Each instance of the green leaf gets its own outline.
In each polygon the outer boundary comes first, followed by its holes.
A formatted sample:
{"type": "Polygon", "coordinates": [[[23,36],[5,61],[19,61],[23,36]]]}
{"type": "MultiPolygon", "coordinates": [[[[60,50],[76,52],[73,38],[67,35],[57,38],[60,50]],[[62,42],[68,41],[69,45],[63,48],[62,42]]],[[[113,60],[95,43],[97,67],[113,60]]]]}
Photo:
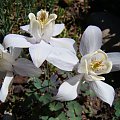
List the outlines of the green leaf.
{"type": "Polygon", "coordinates": [[[68,110],[67,112],[67,116],[71,118],[75,118],[75,115],[74,110],[68,110]]]}
{"type": "Polygon", "coordinates": [[[67,116],[72,120],[72,119],[77,120],[75,119],[79,118],[79,120],[81,119],[81,114],[82,110],[80,104],[76,101],[70,101],[72,102],[68,102],[67,105],[68,111],[67,112],[67,116]]]}
{"type": "Polygon", "coordinates": [[[77,116],[81,115],[82,109],[79,103],[75,101],[74,104],[74,108],[76,115],[79,115],[77,116]]]}
{"type": "Polygon", "coordinates": [[[39,118],[42,120],[48,120],[49,117],[47,116],[43,116],[39,118]]]}
{"type": "Polygon", "coordinates": [[[61,120],[68,120],[68,119],[63,111],[56,119],[61,120]]]}
{"type": "Polygon", "coordinates": [[[47,120],[56,120],[56,118],[51,117],[47,120]]]}
{"type": "Polygon", "coordinates": [[[63,104],[59,102],[55,103],[57,102],[53,102],[51,103],[50,103],[49,107],[51,111],[55,111],[59,110],[63,108],[63,104]]]}
{"type": "Polygon", "coordinates": [[[119,117],[120,117],[120,110],[117,110],[115,113],[116,116],[119,117]]]}
{"type": "Polygon", "coordinates": [[[43,94],[45,95],[40,96],[39,101],[43,103],[43,104],[47,104],[47,103],[51,102],[51,95],[47,93],[43,94]]]}
{"type": "Polygon", "coordinates": [[[43,87],[49,86],[50,81],[48,80],[44,80],[42,84],[43,87]]]}
{"type": "Polygon", "coordinates": [[[35,92],[33,93],[35,98],[38,100],[39,100],[40,96],[37,92],[35,92]]]}
{"type": "Polygon", "coordinates": [[[115,102],[114,107],[116,111],[115,110],[115,115],[118,117],[120,117],[120,99],[119,99],[115,102]]]}
{"type": "Polygon", "coordinates": [[[70,120],[82,120],[81,117],[73,117],[75,118],[70,118],[70,120]]]}
{"type": "Polygon", "coordinates": [[[86,90],[84,96],[91,96],[92,97],[96,96],[94,92],[91,90],[86,90]]]}
{"type": "Polygon", "coordinates": [[[41,87],[41,83],[40,79],[39,79],[35,77],[33,78],[34,82],[34,86],[38,89],[43,88],[41,87]]]}

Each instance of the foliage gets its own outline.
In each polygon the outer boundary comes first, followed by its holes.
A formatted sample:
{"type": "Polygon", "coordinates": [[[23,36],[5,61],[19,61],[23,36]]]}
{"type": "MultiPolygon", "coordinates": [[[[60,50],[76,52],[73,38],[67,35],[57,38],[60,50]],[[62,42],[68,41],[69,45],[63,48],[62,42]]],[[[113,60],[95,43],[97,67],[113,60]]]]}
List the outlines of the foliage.
{"type": "MultiPolygon", "coordinates": [[[[79,102],[75,101],[67,102],[63,102],[55,101],[52,97],[51,93],[51,89],[52,83],[51,84],[50,80],[48,84],[48,80],[42,81],[40,79],[36,78],[32,78],[26,87],[28,88],[26,91],[24,96],[21,96],[24,98],[20,101],[15,99],[14,103],[12,103],[16,106],[12,106],[14,116],[17,116],[17,119],[27,120],[28,119],[32,120],[32,119],[36,120],[40,119],[41,120],[67,120],[68,118],[71,120],[80,120],[81,118],[82,108],[79,102]],[[20,109],[18,109],[16,111],[16,107],[20,109]],[[49,87],[48,85],[49,83],[49,87]],[[24,112],[23,110],[24,108],[24,112]]],[[[15,95],[14,96],[15,98],[15,95]]]]}
{"type": "Polygon", "coordinates": [[[120,116],[120,98],[118,99],[117,100],[114,104],[115,112],[116,117],[119,118],[120,116]]]}

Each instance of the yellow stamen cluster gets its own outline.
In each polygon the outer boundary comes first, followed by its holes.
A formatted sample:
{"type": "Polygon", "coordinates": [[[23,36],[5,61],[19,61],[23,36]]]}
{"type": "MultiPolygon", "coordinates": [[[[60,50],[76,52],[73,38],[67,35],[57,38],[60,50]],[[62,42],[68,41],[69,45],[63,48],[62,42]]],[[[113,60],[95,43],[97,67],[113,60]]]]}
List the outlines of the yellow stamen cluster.
{"type": "Polygon", "coordinates": [[[102,60],[92,60],[90,64],[90,68],[94,71],[98,71],[102,69],[104,65],[102,60]]]}
{"type": "Polygon", "coordinates": [[[38,21],[43,25],[47,23],[48,19],[47,12],[43,10],[42,10],[40,15],[38,17],[38,21]]]}

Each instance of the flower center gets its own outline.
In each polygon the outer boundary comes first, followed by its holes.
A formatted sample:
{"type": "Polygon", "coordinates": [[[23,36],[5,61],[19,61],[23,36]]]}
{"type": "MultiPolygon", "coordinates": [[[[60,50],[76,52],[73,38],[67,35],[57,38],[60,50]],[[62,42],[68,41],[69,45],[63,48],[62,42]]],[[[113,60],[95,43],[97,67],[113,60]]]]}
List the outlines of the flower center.
{"type": "Polygon", "coordinates": [[[104,65],[102,60],[92,60],[90,64],[90,68],[94,71],[98,71],[102,69],[104,65]]]}
{"type": "Polygon", "coordinates": [[[40,16],[39,14],[38,19],[40,23],[40,24],[45,25],[46,24],[48,20],[48,16],[46,12],[47,11],[43,11],[42,9],[40,16]]]}

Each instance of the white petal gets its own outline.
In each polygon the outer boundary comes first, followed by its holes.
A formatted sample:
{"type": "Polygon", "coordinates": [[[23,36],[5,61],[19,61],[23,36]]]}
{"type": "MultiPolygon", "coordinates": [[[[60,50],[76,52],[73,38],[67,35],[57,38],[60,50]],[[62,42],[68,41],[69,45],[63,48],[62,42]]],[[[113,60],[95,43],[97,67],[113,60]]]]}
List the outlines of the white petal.
{"type": "MultiPolygon", "coordinates": [[[[9,53],[8,53],[5,51],[1,53],[0,65],[0,71],[4,71],[2,72],[7,71],[12,71],[13,69],[12,65],[14,62],[13,56],[9,53]]],[[[1,52],[1,49],[0,51],[1,52]]]]}
{"type": "Polygon", "coordinates": [[[90,86],[97,96],[98,97],[105,102],[109,104],[110,104],[111,107],[114,99],[115,93],[115,92],[113,87],[101,81],[91,81],[93,82],[89,82],[90,86]]]}
{"type": "MultiPolygon", "coordinates": [[[[96,59],[101,60],[102,59],[104,61],[108,59],[108,57],[106,53],[100,49],[90,54],[92,58],[92,59],[96,59]]],[[[86,56],[90,57],[87,55],[86,55],[86,56]]]]}
{"type": "Polygon", "coordinates": [[[23,76],[28,76],[32,77],[30,76],[34,77],[33,76],[37,77],[40,76],[41,72],[41,70],[40,69],[35,67],[35,66],[31,61],[24,58],[20,58],[13,64],[15,72],[20,75],[23,76]]]}
{"type": "Polygon", "coordinates": [[[51,38],[50,43],[52,46],[57,47],[65,48],[70,50],[74,53],[76,53],[74,46],[75,42],[73,39],[67,38],[51,38]]]}
{"type": "MultiPolygon", "coordinates": [[[[41,36],[41,26],[37,20],[36,19],[35,15],[33,13],[29,13],[28,18],[29,16],[30,21],[29,30],[30,34],[34,37],[30,40],[31,42],[32,43],[40,42],[41,36]]],[[[29,39],[29,38],[28,37],[28,39],[29,39]]]]}
{"type": "Polygon", "coordinates": [[[84,76],[86,81],[96,81],[105,80],[105,78],[101,76],[98,76],[94,74],[95,75],[89,75],[85,74],[85,76],[84,76]]]}
{"type": "Polygon", "coordinates": [[[40,67],[41,65],[45,60],[48,56],[52,50],[53,47],[49,44],[48,44],[45,42],[41,40],[42,41],[38,44],[35,44],[29,48],[29,50],[32,60],[36,67],[40,67]]]}
{"type": "Polygon", "coordinates": [[[12,64],[7,61],[3,59],[1,60],[0,61],[0,71],[4,72],[7,71],[13,71],[13,69],[12,64]]]}
{"type": "Polygon", "coordinates": [[[110,61],[106,61],[105,63],[106,67],[107,68],[102,71],[101,70],[101,74],[106,74],[111,72],[112,66],[112,62],[110,61]]]}
{"type": "Polygon", "coordinates": [[[4,51],[4,47],[0,44],[0,50],[4,51]]]}
{"type": "Polygon", "coordinates": [[[14,62],[14,58],[13,57],[10,53],[4,52],[3,53],[3,59],[12,64],[14,62]]]}
{"type": "Polygon", "coordinates": [[[28,17],[29,17],[30,20],[35,20],[36,18],[34,14],[33,13],[29,13],[28,17]]]}
{"type": "MultiPolygon", "coordinates": [[[[47,25],[51,23],[51,22],[55,24],[55,20],[57,17],[57,15],[55,14],[50,14],[47,20],[47,23],[44,24],[47,25]]],[[[53,31],[52,30],[52,32],[53,32],[53,31]]]]}
{"type": "Polygon", "coordinates": [[[76,55],[77,54],[75,54],[69,50],[64,48],[57,48],[55,46],[52,52],[47,58],[46,60],[51,63],[55,66],[62,70],[71,71],[72,71],[75,66],[78,62],[79,61],[76,55]]]}
{"type": "Polygon", "coordinates": [[[23,25],[25,26],[20,26],[20,29],[24,31],[29,33],[29,25],[23,25]]]}
{"type": "Polygon", "coordinates": [[[78,73],[84,73],[88,74],[88,70],[87,61],[86,59],[81,59],[81,60],[78,66],[78,73]]]}
{"type": "Polygon", "coordinates": [[[40,42],[42,32],[41,34],[41,27],[38,21],[36,20],[31,20],[30,23],[29,30],[32,36],[35,38],[36,42],[40,42]]]}
{"type": "Polygon", "coordinates": [[[59,88],[57,95],[55,97],[56,100],[64,101],[68,101],[73,100],[78,96],[79,89],[78,88],[80,81],[82,78],[82,74],[78,75],[77,75],[69,79],[63,83],[61,85],[59,88]]]}
{"type": "Polygon", "coordinates": [[[102,33],[100,29],[98,27],[94,26],[88,26],[84,32],[82,38],[80,42],[80,46],[79,50],[80,48],[80,53],[83,55],[91,53],[99,49],[100,49],[100,48],[102,44],[102,33]]]}
{"type": "Polygon", "coordinates": [[[51,36],[57,36],[58,35],[64,30],[65,26],[64,24],[55,24],[54,28],[53,29],[53,35],[51,36]]]}
{"type": "Polygon", "coordinates": [[[25,48],[27,48],[31,46],[31,43],[27,42],[27,41],[24,36],[15,34],[9,34],[5,36],[3,43],[4,44],[6,48],[11,47],[25,48]]]}
{"type": "Polygon", "coordinates": [[[42,38],[43,39],[47,42],[49,42],[51,37],[52,37],[53,29],[53,28],[55,24],[53,20],[52,22],[51,22],[45,26],[43,27],[42,32],[43,33],[42,38]]]}
{"type": "Polygon", "coordinates": [[[112,61],[113,67],[112,68],[112,72],[115,71],[119,71],[120,69],[120,52],[114,52],[110,53],[107,53],[108,57],[109,60],[112,61]]]}
{"type": "Polygon", "coordinates": [[[10,47],[9,49],[10,53],[14,59],[17,59],[21,53],[22,49],[20,48],[16,48],[10,47]]]}
{"type": "Polygon", "coordinates": [[[13,78],[13,73],[11,72],[7,72],[6,76],[2,85],[0,92],[0,100],[3,102],[5,102],[6,98],[8,94],[8,92],[9,86],[13,78]]]}
{"type": "Polygon", "coordinates": [[[48,22],[45,24],[49,24],[51,22],[55,21],[57,17],[57,15],[55,14],[50,14],[48,18],[48,22]]]}

